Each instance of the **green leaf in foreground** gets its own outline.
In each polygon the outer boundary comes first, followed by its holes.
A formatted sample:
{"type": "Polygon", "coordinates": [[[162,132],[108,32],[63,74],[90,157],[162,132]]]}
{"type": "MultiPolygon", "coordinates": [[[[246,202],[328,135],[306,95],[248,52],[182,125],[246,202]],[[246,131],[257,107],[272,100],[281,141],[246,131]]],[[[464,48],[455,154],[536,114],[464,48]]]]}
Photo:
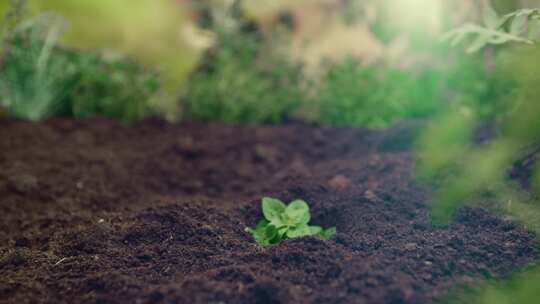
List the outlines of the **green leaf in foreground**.
{"type": "Polygon", "coordinates": [[[265,218],[259,221],[255,228],[245,228],[246,232],[250,233],[257,243],[262,246],[267,246],[277,244],[283,240],[289,238],[293,238],[307,236],[318,236],[327,239],[336,234],[336,228],[332,227],[327,229],[317,226],[310,226],[309,222],[311,218],[308,204],[302,200],[295,200],[288,205],[277,199],[265,197],[262,201],[263,214],[265,218]]]}
{"type": "Polygon", "coordinates": [[[285,210],[285,217],[290,225],[298,226],[305,225],[310,221],[310,213],[308,204],[302,200],[295,200],[288,205],[285,210]]]}
{"type": "Polygon", "coordinates": [[[323,238],[324,238],[328,239],[337,233],[337,231],[335,227],[330,227],[332,228],[324,229],[319,233],[323,238]]]}
{"type": "Polygon", "coordinates": [[[277,199],[266,197],[262,199],[262,207],[263,213],[266,219],[271,222],[276,222],[280,223],[281,221],[281,214],[286,210],[286,206],[284,203],[277,199]]]}
{"type": "Polygon", "coordinates": [[[265,246],[277,243],[281,240],[282,235],[274,225],[271,225],[269,221],[263,219],[257,224],[255,228],[246,228],[246,232],[249,232],[259,245],[265,246]]]}

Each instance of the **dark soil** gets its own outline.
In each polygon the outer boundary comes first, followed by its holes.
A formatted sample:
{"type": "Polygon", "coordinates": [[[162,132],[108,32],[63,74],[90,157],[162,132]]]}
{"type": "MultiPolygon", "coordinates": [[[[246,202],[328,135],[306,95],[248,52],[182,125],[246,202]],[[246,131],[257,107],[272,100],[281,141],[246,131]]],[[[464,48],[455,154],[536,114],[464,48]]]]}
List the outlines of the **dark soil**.
{"type": "Polygon", "coordinates": [[[406,144],[395,145],[392,137],[401,138],[399,130],[384,134],[356,129],[330,129],[301,124],[282,126],[236,126],[193,124],[171,125],[158,120],[149,120],[130,126],[99,118],[80,121],[57,119],[41,124],[11,120],[0,121],[0,303],[421,303],[432,302],[457,287],[488,277],[500,277],[531,262],[536,255],[534,237],[514,224],[480,209],[464,209],[448,229],[435,229],[429,224],[426,191],[416,186],[412,175],[414,160],[406,144]],[[262,196],[274,196],[287,201],[299,197],[310,203],[314,225],[337,226],[338,234],[329,240],[310,237],[288,240],[277,246],[261,249],[243,229],[261,218],[260,201],[262,196]]]}

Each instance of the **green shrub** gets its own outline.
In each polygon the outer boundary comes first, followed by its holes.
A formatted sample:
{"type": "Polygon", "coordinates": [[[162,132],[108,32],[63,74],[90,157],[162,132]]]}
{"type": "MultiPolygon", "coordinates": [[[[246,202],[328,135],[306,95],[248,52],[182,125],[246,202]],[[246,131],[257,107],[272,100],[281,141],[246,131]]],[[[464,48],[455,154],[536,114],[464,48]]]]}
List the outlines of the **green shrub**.
{"type": "Polygon", "coordinates": [[[214,46],[204,54],[201,63],[191,74],[181,98],[184,117],[191,120],[212,121],[222,121],[230,123],[278,123],[290,117],[301,105],[305,96],[303,89],[303,73],[299,65],[293,63],[278,45],[286,47],[288,44],[279,33],[269,38],[262,34],[257,23],[246,16],[240,1],[231,1],[230,5],[222,9],[201,3],[196,8],[202,12],[200,25],[213,32],[215,39],[214,46]]]}
{"type": "Polygon", "coordinates": [[[406,69],[400,69],[378,65],[362,66],[351,58],[331,66],[322,81],[319,93],[319,118],[321,122],[332,125],[350,125],[365,126],[375,128],[386,128],[398,120],[422,118],[428,117],[436,113],[445,99],[443,93],[446,89],[447,81],[444,81],[445,74],[433,68],[418,70],[412,68],[406,69]]]}
{"type": "Polygon", "coordinates": [[[156,73],[143,68],[124,58],[108,59],[96,52],[72,50],[60,47],[58,43],[62,28],[59,17],[43,15],[22,23],[9,33],[6,40],[7,46],[0,75],[0,104],[6,108],[12,116],[36,120],[54,116],[62,116],[83,117],[99,114],[130,121],[142,118],[149,110],[148,101],[157,93],[159,81],[156,73]]]}
{"type": "Polygon", "coordinates": [[[379,65],[362,66],[356,61],[349,59],[331,66],[321,82],[318,97],[319,120],[324,123],[332,125],[348,125],[365,126],[373,128],[385,128],[400,120],[432,117],[448,105],[461,103],[471,103],[477,100],[482,100],[487,93],[487,78],[482,66],[460,56],[453,58],[446,53],[441,54],[433,53],[439,56],[439,60],[429,67],[400,69],[379,65]]]}
{"type": "Polygon", "coordinates": [[[181,99],[185,116],[189,119],[207,121],[222,121],[232,123],[279,123],[292,114],[300,105],[303,98],[301,87],[302,74],[300,69],[288,61],[285,56],[275,53],[271,50],[263,53],[264,45],[253,36],[244,34],[219,31],[218,46],[207,54],[204,65],[192,74],[185,93],[181,99]]]}

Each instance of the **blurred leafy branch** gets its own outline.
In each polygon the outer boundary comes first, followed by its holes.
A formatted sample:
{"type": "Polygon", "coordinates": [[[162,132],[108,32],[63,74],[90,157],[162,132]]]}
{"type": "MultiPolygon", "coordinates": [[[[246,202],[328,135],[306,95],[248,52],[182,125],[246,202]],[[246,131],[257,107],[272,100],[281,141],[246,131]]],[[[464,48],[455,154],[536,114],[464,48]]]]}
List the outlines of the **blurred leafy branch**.
{"type": "MultiPolygon", "coordinates": [[[[425,131],[418,144],[419,157],[418,174],[425,180],[438,180],[432,208],[433,221],[437,224],[446,224],[462,205],[467,201],[482,200],[490,196],[492,201],[505,202],[504,209],[532,228],[539,227],[540,219],[526,215],[521,207],[516,213],[512,208],[518,205],[527,204],[532,215],[540,211],[534,198],[524,199],[523,191],[510,176],[512,171],[530,151],[540,144],[540,125],[537,118],[540,108],[536,101],[540,98],[540,91],[537,85],[540,81],[538,74],[540,67],[536,59],[540,52],[540,47],[517,47],[499,50],[496,54],[495,65],[489,74],[495,76],[488,80],[489,101],[487,112],[480,102],[456,104],[442,112],[439,118],[434,120],[429,128],[425,131]],[[488,140],[475,140],[475,132],[487,126],[492,129],[488,140]]],[[[526,20],[538,19],[539,9],[522,9],[500,17],[488,6],[484,15],[484,22],[492,29],[497,29],[509,23],[510,33],[514,36],[525,31],[526,20]]],[[[473,43],[472,47],[468,47],[468,51],[477,51],[478,47],[483,48],[495,38],[490,34],[482,40],[483,44],[473,43]]],[[[527,187],[536,187],[533,172],[535,168],[526,168],[531,176],[525,181],[527,187]]],[[[503,38],[497,38],[496,43],[503,44],[503,38]]],[[[513,39],[504,42],[517,41],[513,39]]]]}
{"type": "Polygon", "coordinates": [[[540,32],[540,9],[521,9],[511,13],[501,16],[489,5],[485,6],[483,14],[483,25],[468,23],[460,27],[446,33],[441,39],[449,41],[453,47],[468,40],[470,41],[466,50],[470,53],[478,51],[490,44],[497,45],[512,42],[517,42],[529,44],[533,44],[533,41],[538,40],[540,32]]]}
{"type": "MultiPolygon", "coordinates": [[[[427,181],[435,188],[431,210],[433,224],[446,225],[464,204],[473,203],[492,209],[518,221],[528,230],[540,236],[540,166],[538,162],[540,154],[540,106],[537,102],[540,98],[540,73],[540,64],[537,59],[540,55],[540,46],[536,44],[540,27],[540,9],[521,9],[501,17],[488,5],[483,14],[483,25],[467,24],[447,33],[442,39],[454,45],[465,42],[467,53],[473,53],[485,49],[483,55],[489,55],[493,61],[488,70],[492,77],[486,81],[490,97],[483,106],[479,101],[452,105],[434,119],[418,141],[418,176],[427,181]],[[504,45],[505,47],[487,49],[488,45],[504,45]],[[478,136],[487,131],[488,135],[478,136]]],[[[493,303],[498,304],[521,303],[536,303],[538,299],[538,285],[540,281],[540,268],[534,267],[507,280],[497,282],[489,281],[465,294],[460,292],[457,299],[451,299],[450,303],[493,303]]]]}

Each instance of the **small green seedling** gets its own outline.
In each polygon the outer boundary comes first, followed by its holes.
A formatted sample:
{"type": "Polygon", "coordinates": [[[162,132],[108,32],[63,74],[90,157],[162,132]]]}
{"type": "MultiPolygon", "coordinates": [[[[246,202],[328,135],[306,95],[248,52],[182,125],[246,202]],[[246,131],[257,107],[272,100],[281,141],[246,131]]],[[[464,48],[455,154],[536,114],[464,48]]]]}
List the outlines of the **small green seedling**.
{"type": "Polygon", "coordinates": [[[288,238],[292,238],[317,235],[327,239],[336,234],[336,227],[325,229],[319,226],[309,226],[310,216],[309,205],[304,200],[294,200],[289,205],[285,205],[282,201],[272,198],[266,197],[262,199],[262,207],[264,218],[253,228],[246,228],[246,232],[250,233],[258,244],[262,246],[274,245],[288,238]]]}

